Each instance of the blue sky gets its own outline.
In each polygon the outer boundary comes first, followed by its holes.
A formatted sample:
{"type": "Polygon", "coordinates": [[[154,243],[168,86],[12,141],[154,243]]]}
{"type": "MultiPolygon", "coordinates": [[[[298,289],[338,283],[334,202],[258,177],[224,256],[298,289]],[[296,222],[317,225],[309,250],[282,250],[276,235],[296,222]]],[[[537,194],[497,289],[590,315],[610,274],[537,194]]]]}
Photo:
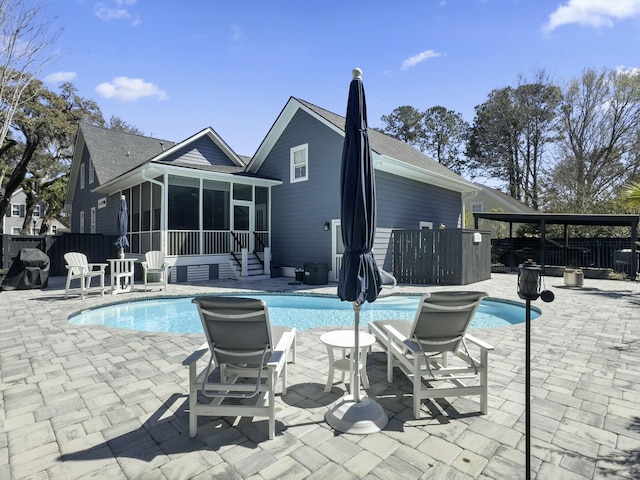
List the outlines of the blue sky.
{"type": "Polygon", "coordinates": [[[97,101],[106,119],[115,114],[149,135],[179,142],[210,125],[238,154],[252,156],[290,96],[298,97],[344,116],[352,67],[362,68],[370,126],[381,127],[380,117],[405,104],[423,110],[438,104],[461,113],[471,124],[475,106],[485,101],[490,90],[516,84],[520,76],[531,77],[541,67],[560,84],[580,75],[585,68],[640,68],[640,0],[412,0],[393,2],[386,0],[190,0],[176,1],[140,0],[50,0],[44,10],[63,30],[58,41],[59,58],[41,76],[53,90],[63,81],[72,81],[80,95],[97,101]]]}

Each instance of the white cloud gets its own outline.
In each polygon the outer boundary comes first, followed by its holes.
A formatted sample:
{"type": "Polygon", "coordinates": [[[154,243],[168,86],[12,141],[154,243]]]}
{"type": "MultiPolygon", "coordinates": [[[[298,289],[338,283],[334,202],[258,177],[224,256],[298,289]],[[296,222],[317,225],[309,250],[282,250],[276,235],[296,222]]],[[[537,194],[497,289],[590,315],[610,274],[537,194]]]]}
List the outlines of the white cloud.
{"type": "Polygon", "coordinates": [[[403,61],[402,66],[402,70],[407,70],[412,67],[430,58],[440,57],[443,54],[433,51],[435,50],[427,50],[422,52],[403,61]]]}
{"type": "Polygon", "coordinates": [[[43,79],[47,83],[54,83],[67,82],[72,80],[76,78],[76,72],[68,72],[58,71],[60,72],[55,72],[48,75],[43,79]]]}
{"type": "Polygon", "coordinates": [[[568,2],[557,8],[549,17],[548,22],[544,25],[543,30],[549,32],[563,25],[575,24],[597,28],[604,27],[612,27],[615,21],[617,21],[640,16],[640,0],[568,0],[568,2]]]}
{"type": "Polygon", "coordinates": [[[141,23],[139,15],[134,15],[131,11],[126,8],[121,8],[124,7],[136,5],[137,0],[115,0],[115,8],[102,2],[96,3],[94,6],[94,15],[101,20],[105,21],[120,20],[125,20],[132,19],[132,25],[136,26],[141,23]]]}
{"type": "Polygon", "coordinates": [[[96,92],[106,98],[111,99],[112,98],[125,101],[135,101],[144,97],[155,97],[160,100],[164,100],[169,98],[166,93],[157,86],[150,82],[145,82],[144,79],[121,76],[114,78],[112,82],[103,82],[96,87],[96,92]]]}

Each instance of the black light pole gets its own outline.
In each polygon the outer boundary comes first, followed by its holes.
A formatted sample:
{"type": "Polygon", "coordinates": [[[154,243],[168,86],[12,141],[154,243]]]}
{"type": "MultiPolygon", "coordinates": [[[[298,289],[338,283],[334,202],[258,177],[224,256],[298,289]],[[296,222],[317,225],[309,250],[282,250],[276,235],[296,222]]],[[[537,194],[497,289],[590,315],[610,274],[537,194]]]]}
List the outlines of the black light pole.
{"type": "Polygon", "coordinates": [[[531,444],[530,421],[530,406],[531,394],[530,363],[531,357],[530,353],[531,347],[531,301],[537,299],[540,295],[540,285],[541,267],[530,259],[519,266],[518,283],[518,294],[520,298],[526,300],[525,360],[526,364],[525,377],[525,432],[526,478],[528,480],[531,478],[531,444]]]}

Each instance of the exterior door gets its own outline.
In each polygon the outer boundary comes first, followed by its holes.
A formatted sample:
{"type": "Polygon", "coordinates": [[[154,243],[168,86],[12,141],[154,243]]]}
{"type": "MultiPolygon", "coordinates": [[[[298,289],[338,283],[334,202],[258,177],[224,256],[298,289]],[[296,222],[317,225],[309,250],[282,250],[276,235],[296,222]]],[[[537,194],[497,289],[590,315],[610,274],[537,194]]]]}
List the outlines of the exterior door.
{"type": "Polygon", "coordinates": [[[233,224],[232,229],[236,236],[237,240],[235,243],[233,250],[238,251],[242,248],[247,248],[251,253],[254,249],[254,241],[252,233],[254,230],[254,222],[255,222],[253,202],[243,201],[239,201],[235,200],[233,204],[233,224]]]}

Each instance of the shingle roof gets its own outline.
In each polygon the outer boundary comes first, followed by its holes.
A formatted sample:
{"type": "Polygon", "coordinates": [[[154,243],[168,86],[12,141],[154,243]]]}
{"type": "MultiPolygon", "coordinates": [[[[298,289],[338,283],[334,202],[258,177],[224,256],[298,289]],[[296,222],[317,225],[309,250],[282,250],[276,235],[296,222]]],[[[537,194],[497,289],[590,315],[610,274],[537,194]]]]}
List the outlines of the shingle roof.
{"type": "MultiPolygon", "coordinates": [[[[370,128],[368,131],[371,148],[378,154],[390,157],[408,164],[458,181],[464,179],[443,165],[404,142],[379,131],[370,128]]],[[[299,102],[343,131],[345,124],[345,118],[301,99],[293,97],[299,102]]]]}
{"type": "Polygon", "coordinates": [[[96,176],[101,185],[146,162],[170,147],[174,146],[175,142],[133,134],[85,124],[79,126],[91,156],[96,176]]]}

